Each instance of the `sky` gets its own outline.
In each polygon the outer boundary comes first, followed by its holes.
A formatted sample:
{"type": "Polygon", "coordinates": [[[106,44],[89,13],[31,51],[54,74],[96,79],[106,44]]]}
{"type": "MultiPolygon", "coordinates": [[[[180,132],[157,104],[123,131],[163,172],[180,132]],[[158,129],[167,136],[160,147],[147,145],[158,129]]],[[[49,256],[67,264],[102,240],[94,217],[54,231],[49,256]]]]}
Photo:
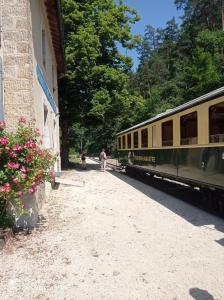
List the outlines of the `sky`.
{"type": "MultiPolygon", "coordinates": [[[[174,4],[174,0],[124,0],[125,4],[137,10],[138,13],[141,18],[141,20],[132,26],[132,34],[139,34],[144,35],[144,31],[145,27],[149,24],[156,28],[160,27],[164,28],[167,21],[174,17],[179,24],[181,22],[180,17],[182,13],[181,11],[177,10],[174,4]]],[[[127,51],[127,55],[132,56],[134,63],[133,69],[137,69],[138,63],[137,55],[136,51],[132,50],[133,51],[127,51]]],[[[122,53],[126,54],[126,50],[120,49],[122,53]]]]}

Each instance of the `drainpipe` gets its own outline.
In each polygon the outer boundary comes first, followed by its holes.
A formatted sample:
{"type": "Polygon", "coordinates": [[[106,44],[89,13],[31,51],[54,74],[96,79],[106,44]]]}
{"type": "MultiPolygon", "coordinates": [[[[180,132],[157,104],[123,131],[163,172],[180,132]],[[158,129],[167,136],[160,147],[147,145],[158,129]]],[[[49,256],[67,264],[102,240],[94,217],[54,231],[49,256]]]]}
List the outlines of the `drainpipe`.
{"type": "Polygon", "coordinates": [[[3,74],[2,59],[0,55],[0,121],[4,119],[4,114],[3,99],[3,74]]]}

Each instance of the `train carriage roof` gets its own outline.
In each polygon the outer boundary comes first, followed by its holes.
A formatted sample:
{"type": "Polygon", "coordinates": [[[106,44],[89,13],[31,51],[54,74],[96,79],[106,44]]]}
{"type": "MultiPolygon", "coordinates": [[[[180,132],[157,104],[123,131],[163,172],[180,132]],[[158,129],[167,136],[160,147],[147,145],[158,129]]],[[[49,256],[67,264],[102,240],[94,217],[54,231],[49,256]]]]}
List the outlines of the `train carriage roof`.
{"type": "Polygon", "coordinates": [[[117,133],[117,135],[120,135],[139,128],[143,126],[154,122],[172,115],[176,113],[192,107],[202,103],[206,102],[215,98],[219,96],[224,95],[224,87],[222,87],[220,88],[215,90],[211,92],[201,96],[188,102],[177,107],[173,109],[167,110],[166,112],[159,114],[154,117],[136,125],[117,133]]]}

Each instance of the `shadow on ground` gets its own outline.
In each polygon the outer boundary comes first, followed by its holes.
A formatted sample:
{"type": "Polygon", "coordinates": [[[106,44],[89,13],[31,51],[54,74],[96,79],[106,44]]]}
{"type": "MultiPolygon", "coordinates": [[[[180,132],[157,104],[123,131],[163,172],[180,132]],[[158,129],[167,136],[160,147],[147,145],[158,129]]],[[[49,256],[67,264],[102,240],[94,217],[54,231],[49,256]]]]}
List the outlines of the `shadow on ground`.
{"type": "Polygon", "coordinates": [[[189,294],[191,295],[193,299],[198,300],[215,300],[213,296],[206,290],[204,290],[197,288],[192,288],[189,290],[189,294]]]}
{"type": "MultiPolygon", "coordinates": [[[[200,226],[213,225],[218,230],[224,233],[224,220],[205,211],[197,207],[197,201],[198,197],[201,197],[200,192],[175,184],[151,177],[149,177],[142,182],[128,176],[124,173],[122,173],[115,171],[108,171],[113,175],[130,185],[155,201],[159,203],[167,208],[176,214],[180,216],[195,226],[200,226]],[[164,198],[164,194],[166,195],[164,198]]],[[[216,241],[216,242],[223,246],[224,246],[224,242],[222,240],[216,241]]]]}
{"type": "MultiPolygon", "coordinates": [[[[167,208],[176,214],[180,216],[195,226],[199,226],[214,225],[215,229],[219,230],[219,231],[224,233],[224,220],[213,215],[201,209],[200,202],[202,195],[200,191],[194,190],[188,187],[182,186],[177,184],[152,177],[147,176],[143,180],[143,182],[138,179],[127,176],[124,172],[120,172],[112,170],[108,170],[112,175],[116,177],[130,185],[155,201],[159,203],[167,208]],[[164,198],[164,192],[166,195],[164,198]]],[[[80,163],[71,163],[68,169],[65,170],[70,170],[74,169],[83,172],[97,171],[101,172],[100,169],[100,165],[95,163],[87,163],[85,170],[80,163]]],[[[215,241],[222,246],[224,246],[224,239],[219,240],[215,241]]]]}

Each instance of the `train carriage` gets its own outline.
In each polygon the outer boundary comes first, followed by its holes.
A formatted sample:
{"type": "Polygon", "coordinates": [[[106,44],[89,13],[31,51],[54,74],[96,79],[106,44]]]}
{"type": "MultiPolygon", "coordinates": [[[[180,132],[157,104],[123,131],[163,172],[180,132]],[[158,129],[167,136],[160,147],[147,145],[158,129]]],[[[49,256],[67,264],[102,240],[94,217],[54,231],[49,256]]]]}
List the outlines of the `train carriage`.
{"type": "Polygon", "coordinates": [[[168,178],[202,188],[224,192],[224,87],[216,90],[166,112],[158,115],[152,118],[125,130],[117,134],[117,144],[119,161],[126,166],[126,172],[135,172],[139,171],[168,178]]]}

